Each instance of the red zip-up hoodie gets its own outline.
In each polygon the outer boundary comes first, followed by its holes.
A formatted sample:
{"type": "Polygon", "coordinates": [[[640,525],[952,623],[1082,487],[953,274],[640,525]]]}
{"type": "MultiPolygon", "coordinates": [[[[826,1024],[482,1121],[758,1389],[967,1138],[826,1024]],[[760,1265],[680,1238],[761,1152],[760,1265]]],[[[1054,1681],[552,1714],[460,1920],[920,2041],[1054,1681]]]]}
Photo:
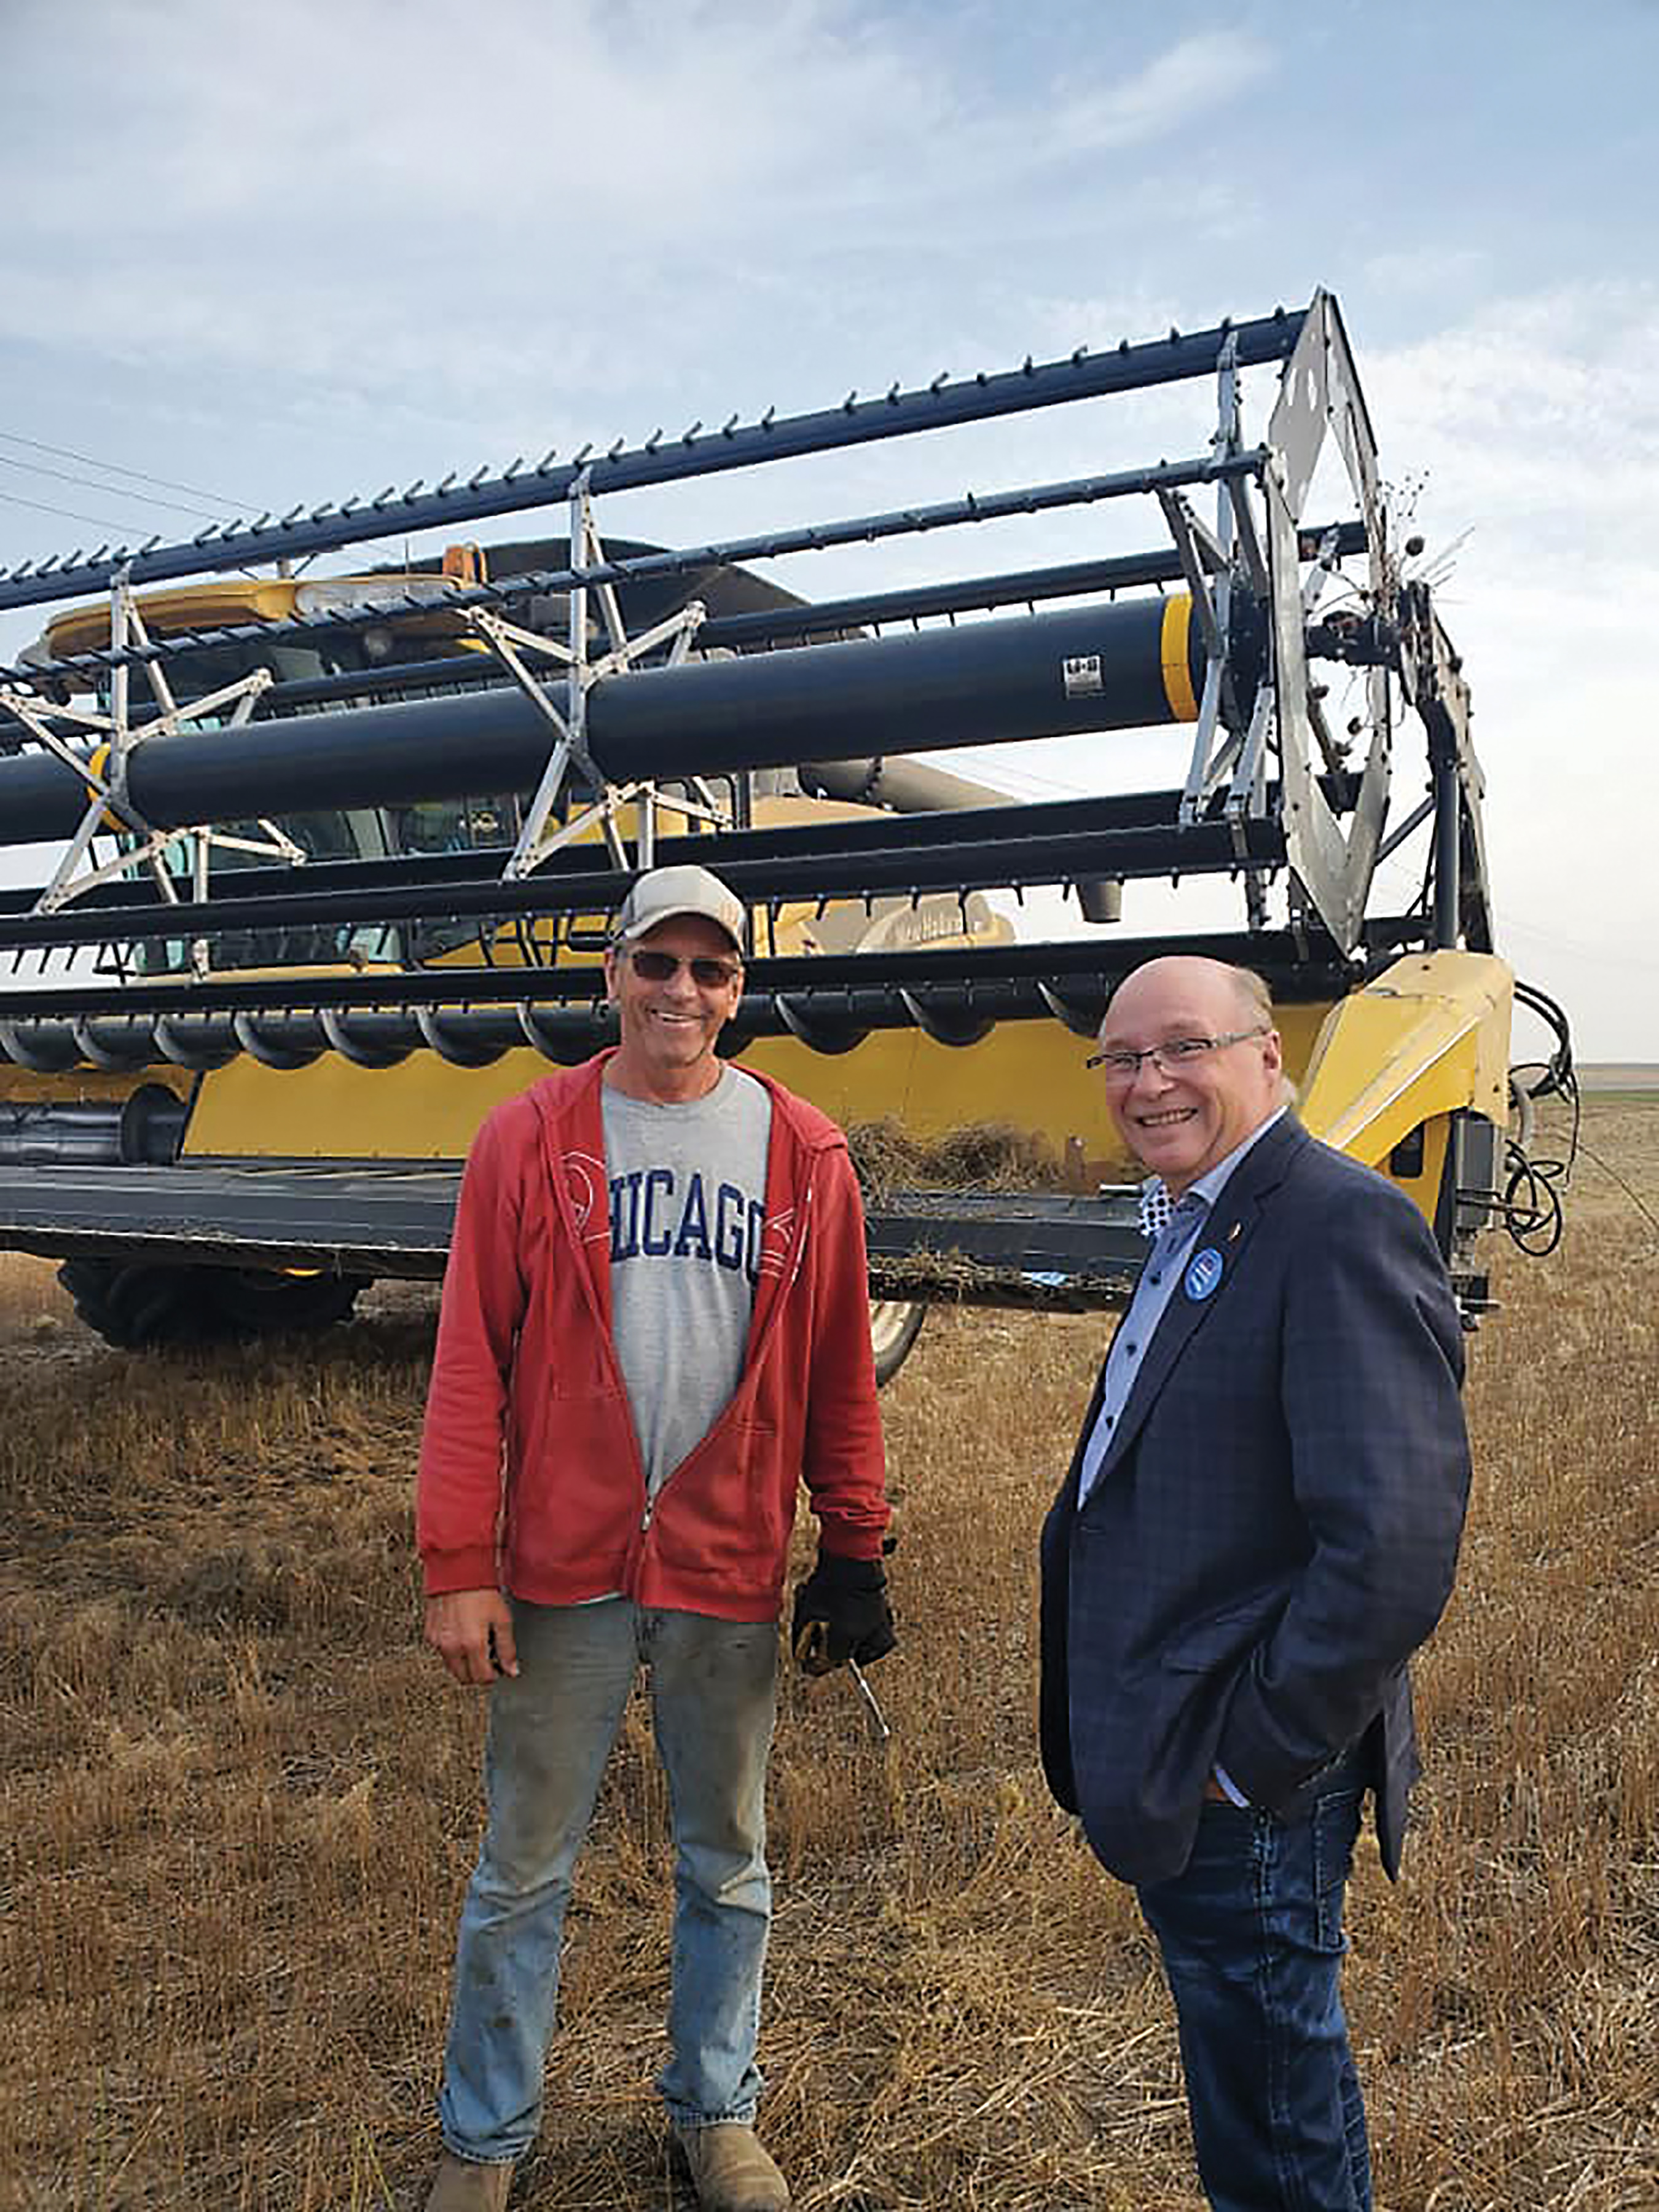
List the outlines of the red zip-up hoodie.
{"type": "Polygon", "coordinates": [[[502,1103],[482,1124],[467,1158],[446,1280],[418,1471],[416,1530],[428,1594],[498,1587],[533,1603],[574,1604],[619,1590],[641,1604],[749,1621],[777,1616],[799,1481],[805,1479],[825,1549],[850,1557],[876,1559],[890,1516],[870,1340],[863,1210],[842,1132],[814,1108],[763,1075],[772,1104],[761,1258],[744,1369],[733,1396],[702,1442],[671,1474],[651,1501],[611,1331],[608,1211],[600,1085],[608,1051],[502,1103]]]}

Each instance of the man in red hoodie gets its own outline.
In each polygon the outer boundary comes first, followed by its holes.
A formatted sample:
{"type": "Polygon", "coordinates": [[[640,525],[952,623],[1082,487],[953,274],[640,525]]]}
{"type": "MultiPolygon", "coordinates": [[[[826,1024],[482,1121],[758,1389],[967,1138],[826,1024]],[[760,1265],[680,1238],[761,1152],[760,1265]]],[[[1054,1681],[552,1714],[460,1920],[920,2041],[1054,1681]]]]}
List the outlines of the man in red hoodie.
{"type": "Polygon", "coordinates": [[[458,1681],[489,1688],[486,1834],[462,1911],[440,2116],[446,2148],[427,2212],[498,2212],[538,2123],[570,1878],[635,1673],[648,1664],[656,1742],[668,1779],[677,1844],[670,2060],[658,2083],[704,2212],[783,2212],[789,2191],[752,2128],[762,2080],[754,2059],[771,1892],[764,1854],[764,1784],[774,1717],[778,1619],[799,1483],[804,1477],[820,1527],[818,1565],[796,1594],[791,1639],[819,1666],[878,1657],[894,1644],[881,1559],[889,1513],[870,1340],[863,1214],[843,1136],[823,1115],[775,1083],[717,1058],[715,1043],[742,997],[743,904],[706,869],[678,866],[642,875],[623,907],[605,970],[621,1043],[496,1108],[479,1129],[466,1164],[447,1278],[420,1462],[416,1525],[427,1586],[425,1636],[458,1681]]]}

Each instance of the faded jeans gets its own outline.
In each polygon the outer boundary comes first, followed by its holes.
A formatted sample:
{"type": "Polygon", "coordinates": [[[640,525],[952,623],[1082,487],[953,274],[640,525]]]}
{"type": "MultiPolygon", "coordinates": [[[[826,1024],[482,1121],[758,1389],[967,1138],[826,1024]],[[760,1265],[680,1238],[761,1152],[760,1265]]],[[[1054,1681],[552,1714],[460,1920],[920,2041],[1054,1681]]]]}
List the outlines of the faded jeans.
{"type": "Polygon", "coordinates": [[[1364,1791],[1363,1754],[1357,1752],[1305,1787],[1302,1801],[1288,1817],[1206,1802],[1190,1863],[1178,1877],[1138,1891],[1143,1913],[1158,1942],[1174,1999],[1199,2172],[1213,2212],[1370,2212],[1372,2196],[1364,2106],[1340,1993],[1344,1902],[1364,1791]]]}
{"type": "Polygon", "coordinates": [[[762,1975],[770,1918],[770,1881],[764,1857],[764,1784],[775,1716],[777,1643],[775,1623],[735,1623],[684,1612],[649,1611],[617,1597],[578,1607],[513,1605],[520,1674],[492,1687],[486,1756],[487,1831],[461,1914],[440,2118],[445,2144],[459,2156],[483,2163],[517,2160],[534,2139],[541,2112],[544,2060],[556,2020],[562,1927],[575,1864],[637,1667],[649,1665],[655,1741],[669,1785],[676,1849],[669,2063],[656,2083],[674,2123],[685,2127],[752,2118],[763,2081],[755,2063],[762,1975]]]}

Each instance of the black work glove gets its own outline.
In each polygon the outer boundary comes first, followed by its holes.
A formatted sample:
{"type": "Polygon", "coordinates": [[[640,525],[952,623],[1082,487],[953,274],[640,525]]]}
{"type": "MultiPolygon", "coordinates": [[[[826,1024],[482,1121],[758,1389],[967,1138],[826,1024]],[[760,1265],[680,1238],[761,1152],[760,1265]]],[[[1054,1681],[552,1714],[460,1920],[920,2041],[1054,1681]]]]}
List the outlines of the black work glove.
{"type": "Polygon", "coordinates": [[[853,1559],[820,1550],[815,1571],[795,1590],[790,1642],[798,1662],[810,1674],[825,1674],[851,1659],[864,1667],[893,1650],[896,1642],[893,1614],[887,1598],[885,1573],[879,1560],[853,1559]]]}

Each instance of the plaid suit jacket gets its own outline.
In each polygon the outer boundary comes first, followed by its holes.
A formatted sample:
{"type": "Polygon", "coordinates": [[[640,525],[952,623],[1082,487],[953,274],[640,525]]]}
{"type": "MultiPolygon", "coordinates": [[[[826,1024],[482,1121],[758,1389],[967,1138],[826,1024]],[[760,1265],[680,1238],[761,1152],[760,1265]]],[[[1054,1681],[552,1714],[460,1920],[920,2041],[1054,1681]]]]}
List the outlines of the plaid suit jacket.
{"type": "Polygon", "coordinates": [[[1079,1510],[1078,1468],[1101,1396],[1098,1380],[1069,1470],[1042,1530],[1041,1735],[1045,1772],[1058,1802],[1080,1816],[1096,1855],[1123,1880],[1149,1884],[1179,1874],[1190,1855],[1207,1778],[1218,1760],[1253,1804],[1283,1810],[1305,1780],[1374,1729],[1377,1829],[1385,1867],[1397,1874],[1409,1789],[1419,1771],[1407,1661],[1437,1624],[1451,1589],[1468,1494],[1470,1461],[1461,1402],[1462,1334],[1440,1254],[1419,1212],[1395,1185],[1317,1142],[1287,1115],[1253,1146],[1224,1187],[1147,1350],[1098,1477],[1079,1510]]]}

